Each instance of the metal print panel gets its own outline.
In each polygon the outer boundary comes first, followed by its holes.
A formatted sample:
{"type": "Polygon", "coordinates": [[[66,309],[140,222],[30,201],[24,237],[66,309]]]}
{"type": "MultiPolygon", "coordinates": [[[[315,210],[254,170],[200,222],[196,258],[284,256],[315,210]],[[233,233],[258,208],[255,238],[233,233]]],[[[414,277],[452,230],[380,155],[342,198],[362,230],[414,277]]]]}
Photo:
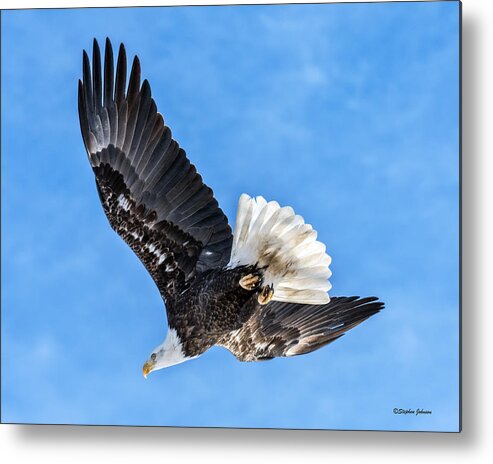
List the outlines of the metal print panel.
{"type": "Polygon", "coordinates": [[[2,11],[2,422],[25,423],[370,430],[460,431],[459,320],[460,3],[426,2],[2,11]]]}

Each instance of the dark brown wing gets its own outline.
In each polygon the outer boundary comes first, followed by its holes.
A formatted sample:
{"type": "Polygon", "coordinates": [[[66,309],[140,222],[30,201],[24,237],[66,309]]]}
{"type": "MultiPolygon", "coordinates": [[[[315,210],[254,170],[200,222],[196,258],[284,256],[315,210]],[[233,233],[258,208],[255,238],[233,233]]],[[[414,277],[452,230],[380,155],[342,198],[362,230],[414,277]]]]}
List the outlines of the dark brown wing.
{"type": "Polygon", "coordinates": [[[92,73],[87,52],[83,52],[83,81],[79,81],[79,113],[82,135],[95,176],[100,199],[111,226],[125,241],[139,257],[156,282],[163,296],[169,297],[188,280],[198,272],[225,265],[229,260],[232,242],[232,233],[226,217],[214,199],[212,190],[203,183],[201,177],[172,136],[156,106],[147,79],[140,84],[140,64],[138,58],[134,59],[127,88],[126,54],[123,44],[120,46],[115,77],[112,44],[106,39],[103,80],[99,45],[94,39],[92,73]]]}
{"type": "Polygon", "coordinates": [[[264,306],[259,305],[255,313],[241,329],[232,332],[222,339],[218,344],[228,349],[241,361],[258,361],[281,357],[305,354],[318,349],[334,341],[345,333],[381,310],[385,305],[374,297],[361,298],[355,297],[332,297],[330,303],[323,305],[308,305],[274,302],[264,306]]]}

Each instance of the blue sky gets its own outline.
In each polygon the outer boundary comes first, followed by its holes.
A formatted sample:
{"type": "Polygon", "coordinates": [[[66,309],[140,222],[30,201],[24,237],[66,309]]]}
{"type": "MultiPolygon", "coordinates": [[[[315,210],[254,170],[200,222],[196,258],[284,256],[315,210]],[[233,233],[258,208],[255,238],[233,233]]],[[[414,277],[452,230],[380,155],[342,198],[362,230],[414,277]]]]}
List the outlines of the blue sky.
{"type": "Polygon", "coordinates": [[[2,421],[13,422],[148,425],[424,430],[458,430],[458,192],[458,2],[280,6],[2,11],[2,421]],[[130,55],[138,53],[159,109],[233,223],[238,197],[243,192],[288,204],[315,226],[333,259],[332,295],[378,295],[387,308],[328,347],[306,356],[260,363],[240,363],[228,352],[216,347],[197,360],[151,374],[146,382],[141,375],[142,363],[165,335],[165,311],[157,290],[138,259],[111,230],[102,211],[80,134],[77,112],[77,80],[81,75],[81,50],[109,36],[115,44],[124,41],[130,55]],[[393,408],[430,409],[432,415],[395,415],[393,408]]]}

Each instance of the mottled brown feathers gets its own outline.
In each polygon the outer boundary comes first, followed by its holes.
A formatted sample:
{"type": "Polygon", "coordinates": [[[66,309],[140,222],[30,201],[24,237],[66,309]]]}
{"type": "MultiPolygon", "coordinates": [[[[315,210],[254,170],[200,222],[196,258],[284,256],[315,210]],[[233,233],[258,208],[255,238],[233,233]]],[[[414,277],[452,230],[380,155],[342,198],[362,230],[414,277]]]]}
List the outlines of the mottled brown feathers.
{"type": "Polygon", "coordinates": [[[259,306],[248,321],[243,327],[228,334],[217,343],[228,349],[241,361],[257,361],[278,357],[291,356],[309,353],[334,341],[346,332],[378,312],[384,307],[383,303],[378,301],[376,297],[361,298],[355,297],[333,297],[328,304],[320,305],[308,305],[279,302],[272,302],[265,306],[259,306]]]}

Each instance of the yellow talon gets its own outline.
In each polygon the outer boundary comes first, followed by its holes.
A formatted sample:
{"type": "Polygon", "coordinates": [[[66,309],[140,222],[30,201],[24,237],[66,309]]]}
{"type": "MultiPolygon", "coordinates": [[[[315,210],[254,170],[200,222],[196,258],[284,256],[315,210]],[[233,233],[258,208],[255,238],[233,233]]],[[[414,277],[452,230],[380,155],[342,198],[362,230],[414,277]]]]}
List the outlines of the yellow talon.
{"type": "Polygon", "coordinates": [[[240,279],[239,283],[242,288],[249,291],[254,290],[260,280],[260,276],[257,274],[248,274],[240,279]]]}
{"type": "Polygon", "coordinates": [[[268,304],[272,299],[274,295],[274,290],[272,285],[268,285],[268,286],[263,287],[258,297],[258,300],[259,304],[264,305],[268,304]]]}

